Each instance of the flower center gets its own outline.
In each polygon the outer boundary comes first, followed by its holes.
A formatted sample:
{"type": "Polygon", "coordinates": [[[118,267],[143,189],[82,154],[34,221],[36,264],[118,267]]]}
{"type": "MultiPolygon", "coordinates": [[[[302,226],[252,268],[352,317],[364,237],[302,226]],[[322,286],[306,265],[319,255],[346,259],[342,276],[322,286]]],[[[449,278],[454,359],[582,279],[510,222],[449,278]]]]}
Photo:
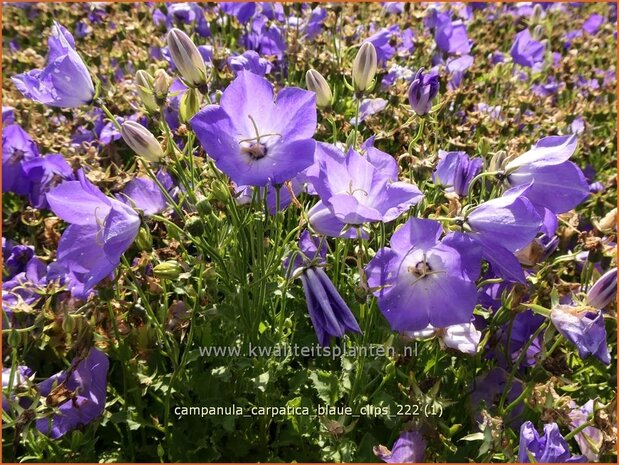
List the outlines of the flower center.
{"type": "Polygon", "coordinates": [[[265,144],[258,142],[252,142],[247,146],[241,147],[241,152],[247,154],[250,158],[254,160],[258,160],[266,156],[267,152],[267,148],[265,144]]]}
{"type": "Polygon", "coordinates": [[[413,266],[408,266],[408,271],[417,279],[423,278],[432,272],[432,268],[426,259],[424,254],[423,260],[417,263],[413,266]]]}

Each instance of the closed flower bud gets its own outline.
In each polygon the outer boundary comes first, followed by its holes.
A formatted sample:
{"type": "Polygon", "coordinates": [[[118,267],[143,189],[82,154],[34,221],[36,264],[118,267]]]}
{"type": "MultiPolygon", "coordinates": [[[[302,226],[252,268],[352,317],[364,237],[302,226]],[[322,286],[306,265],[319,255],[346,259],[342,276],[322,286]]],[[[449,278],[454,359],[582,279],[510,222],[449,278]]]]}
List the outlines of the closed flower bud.
{"type": "Polygon", "coordinates": [[[611,303],[615,301],[617,290],[617,268],[615,267],[607,272],[599,278],[591,288],[587,294],[587,300],[590,306],[599,309],[603,309],[611,303]]]}
{"type": "Polygon", "coordinates": [[[533,39],[538,41],[542,39],[544,36],[544,29],[542,25],[538,24],[534,28],[531,35],[533,39]]]}
{"type": "Polygon", "coordinates": [[[152,236],[148,227],[142,226],[139,231],[135,243],[139,250],[144,251],[150,251],[152,248],[152,236]]]}
{"type": "Polygon", "coordinates": [[[138,123],[131,121],[125,121],[121,127],[121,134],[124,140],[130,148],[140,156],[151,162],[155,162],[164,157],[164,153],[160,144],[157,140],[145,127],[138,123]]]}
{"type": "Polygon", "coordinates": [[[420,68],[417,72],[408,90],[408,96],[409,102],[413,110],[420,116],[426,115],[431,110],[433,99],[437,96],[439,88],[439,83],[438,74],[428,75],[423,73],[423,68],[420,68]]]}
{"type": "Polygon", "coordinates": [[[352,76],[355,89],[362,92],[370,88],[377,70],[377,54],[374,45],[370,42],[365,42],[360,48],[353,62],[352,76]]]}
{"type": "Polygon", "coordinates": [[[168,33],[167,38],[167,43],[171,57],[186,84],[192,87],[198,87],[206,83],[206,66],[204,60],[195,45],[186,33],[176,28],[172,28],[168,33]]]}
{"type": "Polygon", "coordinates": [[[184,94],[181,100],[179,108],[179,117],[181,122],[185,124],[199,111],[202,99],[202,94],[196,89],[188,89],[184,94]]]}
{"type": "Polygon", "coordinates": [[[535,4],[532,11],[531,16],[531,23],[536,24],[540,22],[544,15],[544,11],[542,6],[539,4],[535,4]]]}
{"type": "Polygon", "coordinates": [[[153,84],[153,89],[155,98],[158,104],[161,105],[166,101],[169,89],[173,81],[173,79],[169,76],[165,70],[159,68],[155,73],[153,84]]]}
{"type": "Polygon", "coordinates": [[[307,89],[316,93],[316,100],[317,106],[322,108],[330,106],[333,96],[329,85],[323,76],[318,71],[311,69],[306,72],[306,83],[307,89]]]}
{"type": "Polygon", "coordinates": [[[153,269],[153,274],[157,277],[163,279],[174,280],[178,279],[183,270],[179,263],[173,260],[169,260],[158,264],[153,269]]]}
{"type": "Polygon", "coordinates": [[[138,94],[144,106],[148,112],[153,113],[158,112],[158,106],[155,99],[153,87],[154,78],[149,73],[143,70],[139,70],[136,74],[135,79],[138,94]]]}

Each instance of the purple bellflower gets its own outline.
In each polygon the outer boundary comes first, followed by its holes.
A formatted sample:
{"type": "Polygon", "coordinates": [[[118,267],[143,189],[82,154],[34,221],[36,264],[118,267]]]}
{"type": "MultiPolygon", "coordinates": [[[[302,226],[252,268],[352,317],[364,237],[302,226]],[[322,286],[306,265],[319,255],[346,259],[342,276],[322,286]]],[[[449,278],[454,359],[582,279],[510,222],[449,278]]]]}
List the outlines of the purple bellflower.
{"type": "Polygon", "coordinates": [[[12,124],[2,128],[2,192],[13,192],[19,195],[29,195],[31,183],[24,168],[24,164],[41,156],[35,143],[26,131],[16,124],[12,124]]]}
{"type": "Polygon", "coordinates": [[[579,352],[579,356],[583,359],[591,355],[597,358],[604,364],[609,365],[611,361],[607,343],[607,335],[602,312],[589,307],[576,307],[568,305],[556,305],[551,312],[551,320],[556,329],[569,341],[575,345],[579,352]]]}
{"type": "Polygon", "coordinates": [[[410,85],[408,92],[408,97],[409,103],[413,110],[420,116],[426,115],[431,110],[433,99],[437,96],[439,88],[439,81],[438,74],[432,73],[424,74],[423,68],[420,68],[416,73],[410,85]]]}
{"type": "Polygon", "coordinates": [[[533,39],[528,29],[524,29],[524,30],[516,34],[515,40],[510,51],[512,57],[515,63],[527,67],[533,67],[538,66],[544,61],[545,46],[540,42],[533,39]]]}
{"type": "Polygon", "coordinates": [[[29,200],[33,207],[39,209],[44,209],[48,208],[48,203],[46,199],[46,193],[53,188],[66,180],[73,180],[74,176],[73,171],[62,154],[49,154],[45,156],[36,158],[24,163],[24,170],[30,183],[29,200]]]}
{"type": "Polygon", "coordinates": [[[433,182],[446,187],[446,192],[455,192],[458,196],[463,197],[467,195],[469,185],[473,178],[479,174],[482,168],[483,160],[478,157],[472,159],[464,152],[446,152],[439,149],[439,162],[433,174],[433,182]]]}
{"type": "Polygon", "coordinates": [[[561,434],[556,423],[544,424],[544,433],[540,436],[534,426],[529,420],[521,425],[520,436],[520,440],[518,458],[518,463],[561,463],[584,462],[588,460],[583,456],[572,456],[569,450],[568,444],[561,434]]]}
{"type": "Polygon", "coordinates": [[[313,138],[317,123],[315,93],[296,88],[281,89],[274,102],[272,86],[266,79],[244,70],[224,91],[219,105],[208,105],[191,119],[191,123],[202,145],[218,167],[239,185],[265,186],[270,183],[279,184],[290,179],[312,164],[314,158],[315,142],[313,138]]]}
{"type": "Polygon", "coordinates": [[[63,394],[63,400],[58,406],[58,413],[48,418],[43,418],[36,421],[36,427],[42,433],[54,439],[60,438],[72,430],[82,425],[87,425],[102,415],[105,406],[107,382],[107,375],[109,364],[108,356],[93,347],[86,358],[73,365],[72,369],[59,373],[49,378],[38,385],[39,390],[42,396],[52,396],[60,390],[68,390],[68,398],[63,394]]]}
{"type": "Polygon", "coordinates": [[[531,187],[526,194],[527,198],[535,205],[547,209],[556,214],[563,213],[573,209],[589,195],[589,188],[584,175],[579,167],[569,160],[576,148],[577,140],[575,135],[567,136],[551,136],[540,139],[532,149],[512,160],[506,166],[508,184],[512,186],[520,186],[532,183],[531,187]]]}
{"type": "Polygon", "coordinates": [[[94,97],[95,89],[87,67],[77,53],[72,35],[60,24],[56,23],[52,26],[52,33],[48,41],[49,53],[46,67],[42,70],[32,70],[26,73],[14,76],[12,80],[20,92],[30,99],[46,105],[67,108],[78,107],[90,103],[94,97]]]}
{"type": "Polygon", "coordinates": [[[418,463],[423,462],[426,446],[426,442],[422,435],[419,431],[406,431],[401,433],[399,437],[395,442],[391,450],[384,446],[380,445],[374,447],[374,453],[378,458],[387,463],[418,463]]]}
{"type": "Polygon", "coordinates": [[[389,322],[393,330],[400,332],[419,331],[431,325],[435,328],[444,328],[448,326],[470,322],[474,308],[477,302],[477,291],[475,281],[480,273],[481,263],[481,246],[465,234],[454,232],[439,240],[443,231],[440,223],[432,220],[419,219],[413,217],[394,233],[390,240],[390,247],[381,248],[365,269],[368,280],[368,285],[377,297],[380,310],[389,322]]]}
{"type": "MultiPolygon", "coordinates": [[[[326,249],[326,241],[317,237],[311,237],[307,230],[302,233],[299,242],[299,247],[301,254],[296,256],[292,265],[293,275],[302,271],[298,275],[302,282],[308,308],[309,315],[315,330],[319,343],[323,346],[328,346],[330,341],[331,337],[342,337],[347,331],[360,333],[361,330],[353,314],[334,286],[322,267],[325,263],[326,249]]],[[[287,269],[291,266],[287,259],[284,265],[287,269]]]]}
{"type": "Polygon", "coordinates": [[[411,184],[397,181],[397,172],[393,172],[393,165],[386,161],[390,156],[373,148],[368,151],[368,156],[363,156],[351,149],[346,156],[334,146],[326,143],[316,143],[316,163],[307,172],[307,177],[322,200],[309,211],[310,223],[318,232],[329,235],[349,237],[346,232],[356,235],[356,231],[348,231],[348,227],[358,227],[366,223],[393,221],[421,199],[422,195],[418,188],[411,184]]]}
{"type": "Polygon", "coordinates": [[[57,263],[66,269],[69,289],[74,297],[86,299],[96,284],[111,274],[118,265],[122,255],[133,242],[138,233],[140,225],[140,217],[131,207],[116,199],[105,196],[99,189],[89,182],[80,169],[77,181],[66,181],[47,193],[47,199],[53,212],[62,219],[71,224],[64,232],[60,240],[57,253],[57,263]]]}
{"type": "Polygon", "coordinates": [[[614,302],[615,302],[617,293],[617,267],[614,267],[602,275],[590,288],[587,294],[587,300],[589,305],[598,309],[602,309],[614,302]]]}
{"type": "Polygon", "coordinates": [[[259,76],[263,76],[271,71],[272,67],[271,63],[267,59],[263,58],[256,52],[252,50],[247,50],[243,54],[235,56],[230,56],[227,60],[228,65],[235,75],[244,70],[249,71],[259,76]]]}
{"type": "Polygon", "coordinates": [[[468,227],[470,236],[483,246],[483,258],[489,262],[495,274],[509,281],[524,282],[524,275],[521,266],[513,253],[530,243],[534,239],[541,227],[542,221],[536,209],[526,196],[529,192],[530,186],[523,186],[518,188],[510,189],[501,197],[486,202],[473,209],[466,219],[464,224],[468,227]]]}
{"type": "Polygon", "coordinates": [[[461,20],[452,20],[449,13],[438,13],[434,22],[435,30],[434,35],[437,46],[443,52],[451,54],[469,54],[471,47],[468,37],[466,27],[461,20]]]}

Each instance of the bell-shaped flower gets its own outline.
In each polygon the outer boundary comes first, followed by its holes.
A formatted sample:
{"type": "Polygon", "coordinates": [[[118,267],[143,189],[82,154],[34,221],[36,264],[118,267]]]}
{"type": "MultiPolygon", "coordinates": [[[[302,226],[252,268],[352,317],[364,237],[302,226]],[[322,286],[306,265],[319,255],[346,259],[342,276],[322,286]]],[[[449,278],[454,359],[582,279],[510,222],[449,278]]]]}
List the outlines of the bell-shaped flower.
{"type": "Polygon", "coordinates": [[[373,450],[376,457],[387,463],[419,463],[423,462],[427,443],[422,435],[419,431],[406,431],[401,433],[399,437],[395,442],[391,450],[386,447],[381,445],[375,446],[373,450]]]}
{"type": "Polygon", "coordinates": [[[576,149],[577,139],[575,135],[568,136],[551,136],[540,139],[532,149],[512,160],[506,165],[507,181],[511,186],[520,186],[532,183],[531,188],[526,195],[529,200],[537,206],[547,209],[556,214],[567,212],[582,202],[589,194],[589,188],[584,175],[580,168],[568,160],[576,149]]]}
{"type": "Polygon", "coordinates": [[[409,183],[397,181],[397,166],[394,174],[393,164],[386,160],[385,156],[390,157],[374,148],[369,149],[367,155],[363,156],[351,149],[346,156],[334,146],[326,143],[316,143],[316,163],[307,172],[307,177],[322,200],[309,211],[311,225],[320,233],[335,236],[346,235],[349,228],[360,227],[367,223],[382,221],[386,223],[395,219],[421,200],[422,195],[417,187],[409,183]]]}
{"type": "Polygon", "coordinates": [[[469,185],[473,178],[479,174],[483,165],[483,160],[478,157],[472,159],[464,152],[459,151],[455,152],[446,152],[439,149],[439,162],[433,174],[433,182],[446,187],[446,192],[454,192],[461,197],[466,196],[468,192],[469,185]]]}
{"type": "MultiPolygon", "coordinates": [[[[299,243],[300,255],[296,255],[292,264],[293,274],[301,279],[307,303],[308,311],[319,342],[323,346],[328,346],[331,338],[344,336],[345,332],[362,332],[353,314],[325,272],[322,266],[325,262],[326,248],[326,243],[324,239],[310,236],[307,230],[302,233],[299,243]]],[[[288,269],[291,265],[287,259],[283,265],[288,269]]]]}
{"type": "Polygon", "coordinates": [[[19,195],[28,195],[31,185],[30,181],[24,168],[24,164],[41,156],[36,144],[32,139],[29,134],[16,124],[12,124],[2,128],[2,192],[14,192],[19,195]]]}
{"type": "Polygon", "coordinates": [[[48,41],[49,52],[46,67],[41,70],[32,70],[26,73],[13,76],[12,80],[20,92],[30,99],[46,105],[67,108],[79,107],[90,103],[94,97],[95,91],[88,69],[76,51],[73,36],[62,26],[54,21],[51,35],[48,41]]]}
{"type": "Polygon", "coordinates": [[[540,435],[530,421],[527,421],[521,425],[518,458],[518,463],[562,463],[585,462],[588,460],[583,456],[572,456],[569,449],[567,442],[560,433],[558,425],[555,423],[544,424],[543,435],[540,435]]]}
{"type": "Polygon", "coordinates": [[[83,360],[75,361],[71,369],[59,373],[49,378],[38,385],[39,391],[46,398],[46,404],[58,407],[58,413],[46,418],[36,420],[36,427],[42,433],[54,439],[61,437],[76,428],[90,423],[102,415],[105,406],[109,361],[107,356],[93,347],[83,360]]]}
{"type": "Polygon", "coordinates": [[[475,281],[480,274],[481,264],[481,246],[463,233],[450,233],[441,240],[442,226],[437,221],[412,218],[393,234],[390,240],[390,247],[381,248],[365,269],[369,287],[377,297],[379,308],[394,330],[400,332],[419,331],[431,325],[437,329],[470,322],[474,308],[477,302],[477,291],[475,281]]]}
{"type": "Polygon", "coordinates": [[[533,67],[542,63],[544,59],[545,47],[543,43],[533,39],[528,28],[524,30],[516,34],[515,39],[510,52],[514,62],[522,66],[529,67],[533,67]]]}
{"type": "Polygon", "coordinates": [[[77,181],[67,181],[47,193],[47,199],[53,212],[62,219],[71,224],[64,232],[60,240],[57,253],[57,263],[65,268],[68,280],[68,287],[74,297],[87,298],[94,286],[113,272],[120,262],[120,258],[133,242],[139,230],[141,217],[130,207],[117,199],[105,196],[99,189],[89,182],[80,169],[77,181]]]}
{"type": "Polygon", "coordinates": [[[607,335],[602,312],[590,307],[578,307],[567,305],[556,305],[551,312],[551,320],[556,329],[569,341],[577,347],[580,358],[583,359],[591,355],[597,358],[604,364],[609,365],[611,361],[607,343],[607,335]]]}
{"type": "Polygon", "coordinates": [[[227,174],[238,185],[264,186],[270,183],[279,184],[292,178],[312,164],[314,158],[315,142],[313,138],[317,122],[315,93],[297,88],[285,88],[280,90],[275,101],[272,86],[266,79],[244,70],[224,91],[219,105],[207,105],[191,119],[191,123],[201,144],[220,170],[227,174]]]}

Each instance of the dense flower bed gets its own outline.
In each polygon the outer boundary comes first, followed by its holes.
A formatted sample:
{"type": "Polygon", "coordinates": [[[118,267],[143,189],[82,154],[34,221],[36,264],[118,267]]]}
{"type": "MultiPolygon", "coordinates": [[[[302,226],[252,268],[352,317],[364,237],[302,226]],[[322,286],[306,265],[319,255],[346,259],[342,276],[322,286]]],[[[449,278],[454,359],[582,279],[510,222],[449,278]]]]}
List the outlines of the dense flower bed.
{"type": "Polygon", "coordinates": [[[3,457],[8,461],[86,461],[519,462],[616,461],[616,4],[495,4],[475,3],[407,4],[149,3],[16,3],[3,6],[2,218],[3,224],[3,457]]]}

